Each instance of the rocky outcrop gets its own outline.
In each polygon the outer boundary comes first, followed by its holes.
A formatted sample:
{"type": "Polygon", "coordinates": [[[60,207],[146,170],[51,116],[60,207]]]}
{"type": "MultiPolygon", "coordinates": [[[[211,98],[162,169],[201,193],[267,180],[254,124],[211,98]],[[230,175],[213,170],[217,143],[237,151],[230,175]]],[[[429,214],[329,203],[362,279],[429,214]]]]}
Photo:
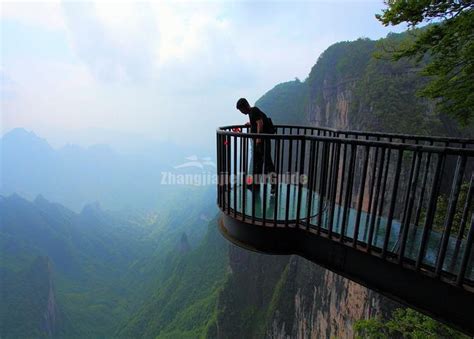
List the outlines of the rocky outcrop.
{"type": "Polygon", "coordinates": [[[58,311],[58,307],[56,301],[53,283],[51,263],[48,258],[47,262],[48,282],[48,289],[47,302],[43,314],[43,318],[44,320],[42,326],[47,336],[51,338],[55,335],[57,331],[58,311]]]}
{"type": "Polygon", "coordinates": [[[306,124],[312,126],[323,126],[346,130],[351,129],[349,115],[350,104],[352,103],[353,91],[355,84],[355,79],[351,79],[330,87],[325,80],[322,92],[322,100],[318,101],[313,95],[310,95],[307,118],[306,124]]]}
{"type": "Polygon", "coordinates": [[[191,249],[190,245],[188,241],[188,238],[185,232],[183,232],[180,238],[175,247],[174,253],[175,252],[176,252],[180,254],[184,254],[190,251],[191,249]]]}
{"type": "Polygon", "coordinates": [[[217,337],[222,338],[237,338],[241,333],[250,338],[277,338],[281,339],[294,338],[349,338],[354,336],[353,323],[357,320],[377,316],[386,317],[397,305],[381,295],[321,267],[298,256],[277,256],[265,255],[247,251],[234,246],[229,246],[229,273],[227,282],[220,295],[218,304],[219,314],[217,322],[217,337]]]}
{"type": "Polygon", "coordinates": [[[369,318],[378,315],[385,316],[388,311],[393,308],[395,304],[376,293],[299,257],[292,257],[289,264],[288,280],[285,285],[287,298],[282,299],[274,311],[267,329],[267,337],[274,338],[349,338],[354,336],[353,329],[353,324],[356,320],[369,318]]]}
{"type": "Polygon", "coordinates": [[[218,338],[231,338],[248,337],[261,338],[265,335],[267,311],[275,295],[275,291],[289,261],[289,256],[275,256],[259,254],[230,245],[228,251],[229,260],[228,277],[225,285],[219,296],[218,305],[217,334],[218,338]]]}
{"type": "Polygon", "coordinates": [[[60,317],[55,295],[55,290],[53,280],[53,273],[51,261],[48,257],[38,257],[32,265],[25,278],[27,284],[25,289],[30,295],[30,301],[39,314],[38,315],[39,327],[35,332],[40,333],[42,337],[54,338],[58,332],[59,319],[60,317]]]}
{"type": "Polygon", "coordinates": [[[52,338],[61,336],[62,317],[58,308],[53,281],[53,275],[51,263],[48,257],[38,256],[27,269],[19,272],[10,272],[6,270],[0,271],[1,290],[0,299],[2,306],[0,309],[0,329],[1,337],[10,338],[22,338],[26,337],[45,338],[52,338]]]}

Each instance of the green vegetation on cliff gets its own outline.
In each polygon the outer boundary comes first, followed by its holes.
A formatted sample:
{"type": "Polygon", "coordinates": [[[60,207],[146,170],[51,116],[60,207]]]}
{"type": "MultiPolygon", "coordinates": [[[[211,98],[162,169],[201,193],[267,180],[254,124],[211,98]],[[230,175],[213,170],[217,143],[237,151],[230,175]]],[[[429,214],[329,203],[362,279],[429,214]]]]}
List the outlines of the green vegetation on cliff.
{"type": "MultiPolygon", "coordinates": [[[[2,306],[0,308],[0,333],[2,338],[23,338],[30,337],[43,338],[55,336],[64,336],[71,327],[71,323],[64,315],[56,303],[52,281],[52,275],[49,258],[45,257],[37,257],[28,267],[23,270],[17,272],[13,272],[8,270],[0,272],[0,302],[2,306]]],[[[69,330],[69,335],[73,334],[69,330]]]]}
{"type": "Polygon", "coordinates": [[[439,109],[457,119],[465,126],[474,120],[474,84],[472,80],[474,76],[474,4],[470,1],[462,1],[442,0],[436,1],[402,0],[386,1],[387,7],[382,13],[375,16],[385,25],[397,25],[405,22],[412,28],[416,27],[431,21],[436,22],[422,30],[413,31],[413,39],[406,40],[404,44],[394,50],[393,57],[396,61],[406,57],[412,57],[419,61],[429,55],[430,59],[423,69],[422,74],[430,77],[430,81],[420,92],[423,96],[437,100],[437,105],[439,109]]]}
{"type": "MultiPolygon", "coordinates": [[[[157,287],[156,281],[164,281],[169,273],[182,268],[182,259],[193,245],[201,241],[206,227],[205,214],[216,212],[212,209],[214,198],[206,196],[207,190],[196,192],[190,189],[186,195],[194,204],[188,205],[186,199],[182,199],[179,207],[169,208],[170,215],[162,213],[146,222],[147,218],[103,211],[98,204],[87,205],[80,213],[75,213],[59,204],[49,202],[41,196],[31,202],[16,195],[6,197],[0,196],[0,298],[0,336],[7,338],[30,337],[107,337],[116,331],[119,326],[128,320],[157,287]],[[204,201],[195,205],[196,199],[204,201]],[[188,233],[192,245],[188,244],[188,233]]],[[[202,318],[207,318],[209,308],[198,308],[202,318]]],[[[183,290],[176,289],[176,295],[184,295],[183,290]]],[[[202,299],[208,298],[208,293],[202,299]]]]}
{"type": "Polygon", "coordinates": [[[467,136],[472,135],[473,126],[461,128],[455,120],[435,109],[435,101],[420,97],[418,93],[430,80],[420,74],[420,70],[428,60],[424,59],[419,62],[407,59],[393,60],[387,56],[386,49],[395,49],[413,38],[407,33],[390,34],[385,38],[375,41],[364,39],[348,42],[339,42],[329,47],[321,55],[304,82],[294,81],[278,85],[267,93],[256,103],[278,123],[293,123],[305,125],[309,124],[346,129],[412,134],[433,135],[467,136]]]}
{"type": "Polygon", "coordinates": [[[202,243],[197,248],[182,255],[174,254],[170,255],[167,260],[167,267],[163,281],[157,281],[153,293],[143,305],[118,332],[118,336],[125,337],[192,338],[214,336],[216,331],[217,303],[218,297],[225,280],[228,262],[226,254],[227,244],[217,231],[217,220],[212,220],[209,224],[208,232],[202,243]]]}
{"type": "Polygon", "coordinates": [[[306,82],[302,82],[298,79],[276,85],[273,89],[262,96],[255,104],[265,112],[271,112],[271,116],[274,123],[281,124],[296,124],[300,123],[305,111],[306,101],[308,94],[308,90],[306,82]]]}
{"type": "Polygon", "coordinates": [[[384,320],[377,318],[372,318],[364,320],[360,320],[354,323],[354,330],[356,334],[356,338],[379,339],[394,338],[439,338],[462,339],[467,339],[467,336],[440,323],[427,316],[421,314],[411,309],[395,309],[390,319],[384,320]]]}

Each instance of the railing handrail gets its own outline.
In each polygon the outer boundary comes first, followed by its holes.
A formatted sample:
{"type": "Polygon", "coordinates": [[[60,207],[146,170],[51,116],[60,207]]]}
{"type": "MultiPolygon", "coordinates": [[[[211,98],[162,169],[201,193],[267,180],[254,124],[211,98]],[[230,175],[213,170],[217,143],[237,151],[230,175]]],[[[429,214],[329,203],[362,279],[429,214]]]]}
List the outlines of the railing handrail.
{"type": "MultiPolygon", "coordinates": [[[[345,130],[326,127],[296,125],[282,124],[280,125],[275,125],[276,128],[293,128],[311,130],[318,130],[331,132],[341,134],[350,134],[355,135],[397,139],[417,140],[424,141],[457,143],[458,144],[474,144],[474,138],[461,138],[453,137],[435,136],[413,135],[397,133],[377,132],[367,132],[352,130],[345,130]]],[[[250,126],[244,125],[230,125],[228,126],[219,127],[217,131],[223,131],[228,130],[234,128],[246,128],[250,126]]],[[[262,135],[267,133],[261,133],[262,135]]],[[[273,134],[267,134],[270,135],[275,135],[273,134]]]]}
{"type": "Polygon", "coordinates": [[[224,212],[244,221],[287,226],[292,223],[321,232],[328,231],[328,237],[344,243],[347,236],[354,247],[361,240],[370,253],[376,247],[381,250],[383,259],[392,254],[400,264],[414,259],[416,270],[420,270],[425,262],[436,277],[447,273],[458,287],[464,283],[474,284],[474,280],[469,273],[471,263],[470,254],[474,239],[474,231],[472,211],[474,207],[474,146],[474,140],[436,137],[423,137],[424,142],[412,142],[415,137],[407,136],[398,139],[393,136],[372,138],[358,137],[372,133],[357,132],[356,137],[346,137],[353,132],[288,125],[276,125],[276,134],[250,133],[249,125],[232,125],[217,128],[218,204],[224,212]],[[291,174],[297,174],[300,181],[292,182],[291,174]],[[254,139],[264,139],[260,149],[254,139]],[[275,195],[273,200],[266,200],[270,193],[275,195]],[[261,182],[260,174],[269,174],[261,182]],[[275,179],[271,185],[271,193],[268,179],[275,179]],[[265,215],[270,206],[271,215],[265,215]],[[255,192],[262,189],[262,195],[255,192]],[[254,188],[254,179],[258,188],[254,188]]]}
{"type": "MultiPolygon", "coordinates": [[[[366,146],[374,146],[402,150],[406,150],[420,152],[426,152],[450,155],[455,155],[474,156],[474,149],[458,147],[411,144],[385,141],[373,140],[355,139],[341,138],[338,136],[323,136],[299,134],[278,134],[239,132],[228,131],[228,129],[239,128],[248,128],[248,126],[242,125],[233,125],[229,126],[221,127],[217,129],[217,134],[252,139],[259,138],[268,139],[301,140],[328,141],[343,144],[348,144],[366,146]]],[[[276,128],[306,128],[304,127],[293,126],[287,125],[277,125],[276,128]]],[[[341,132],[345,134],[350,132],[341,132]]],[[[310,129],[313,127],[309,127],[306,129],[310,129]]]]}
{"type": "Polygon", "coordinates": [[[349,134],[367,136],[382,137],[398,139],[419,140],[429,141],[448,142],[463,144],[474,144],[474,139],[470,138],[461,138],[451,137],[437,136],[415,135],[404,134],[400,133],[380,132],[368,132],[353,130],[348,130],[338,129],[326,127],[322,127],[294,125],[276,125],[276,127],[288,128],[304,128],[309,129],[324,130],[329,131],[340,134],[349,134]]]}

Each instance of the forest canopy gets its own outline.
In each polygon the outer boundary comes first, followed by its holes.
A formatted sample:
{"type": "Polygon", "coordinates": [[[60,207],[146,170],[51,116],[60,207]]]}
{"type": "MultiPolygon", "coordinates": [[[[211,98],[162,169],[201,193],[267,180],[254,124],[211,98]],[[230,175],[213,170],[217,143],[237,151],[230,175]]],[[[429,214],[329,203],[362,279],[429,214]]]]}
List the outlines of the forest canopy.
{"type": "Polygon", "coordinates": [[[413,33],[414,39],[409,39],[391,55],[396,60],[408,57],[420,61],[427,58],[428,62],[421,72],[430,79],[427,85],[420,91],[420,95],[429,98],[436,99],[438,109],[443,112],[455,118],[464,126],[470,124],[474,118],[474,5],[473,1],[445,0],[438,1],[428,0],[388,0],[384,2],[388,8],[382,10],[382,14],[377,14],[376,18],[385,26],[406,23],[413,33]],[[426,23],[432,23],[420,31],[414,29],[426,23]]]}

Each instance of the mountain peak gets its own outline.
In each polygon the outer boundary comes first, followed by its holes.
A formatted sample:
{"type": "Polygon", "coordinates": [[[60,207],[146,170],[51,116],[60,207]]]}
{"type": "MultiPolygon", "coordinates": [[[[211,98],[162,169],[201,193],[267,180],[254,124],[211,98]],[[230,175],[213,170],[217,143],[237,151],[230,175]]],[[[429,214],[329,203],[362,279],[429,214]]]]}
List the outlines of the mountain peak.
{"type": "Polygon", "coordinates": [[[175,250],[180,253],[187,253],[191,248],[189,244],[187,236],[185,232],[183,232],[176,246],[176,248],[175,250]]]}
{"type": "Polygon", "coordinates": [[[91,203],[85,204],[81,212],[81,214],[94,213],[102,213],[102,211],[100,203],[97,201],[91,203]]]}
{"type": "Polygon", "coordinates": [[[35,199],[34,202],[34,203],[38,205],[39,204],[48,204],[49,202],[42,194],[38,194],[35,199]]]}
{"type": "Polygon", "coordinates": [[[20,202],[24,203],[24,202],[28,203],[28,201],[23,197],[17,193],[16,192],[11,194],[7,197],[5,197],[5,200],[16,202],[20,202]]]}
{"type": "Polygon", "coordinates": [[[94,220],[99,223],[102,223],[107,222],[108,218],[107,219],[107,214],[101,207],[100,203],[98,202],[94,202],[85,205],[80,213],[80,216],[82,220],[88,222],[88,223],[94,220]]]}
{"type": "Polygon", "coordinates": [[[32,131],[28,131],[23,128],[15,128],[4,134],[2,138],[0,139],[2,143],[4,148],[4,152],[10,152],[14,153],[19,154],[25,153],[33,155],[39,152],[45,152],[49,154],[53,152],[52,148],[46,140],[47,139],[42,138],[37,135],[32,131]]]}
{"type": "Polygon", "coordinates": [[[33,131],[29,131],[24,128],[15,128],[5,133],[2,138],[5,140],[10,139],[35,140],[33,139],[36,139],[45,140],[37,136],[33,131]]]}

